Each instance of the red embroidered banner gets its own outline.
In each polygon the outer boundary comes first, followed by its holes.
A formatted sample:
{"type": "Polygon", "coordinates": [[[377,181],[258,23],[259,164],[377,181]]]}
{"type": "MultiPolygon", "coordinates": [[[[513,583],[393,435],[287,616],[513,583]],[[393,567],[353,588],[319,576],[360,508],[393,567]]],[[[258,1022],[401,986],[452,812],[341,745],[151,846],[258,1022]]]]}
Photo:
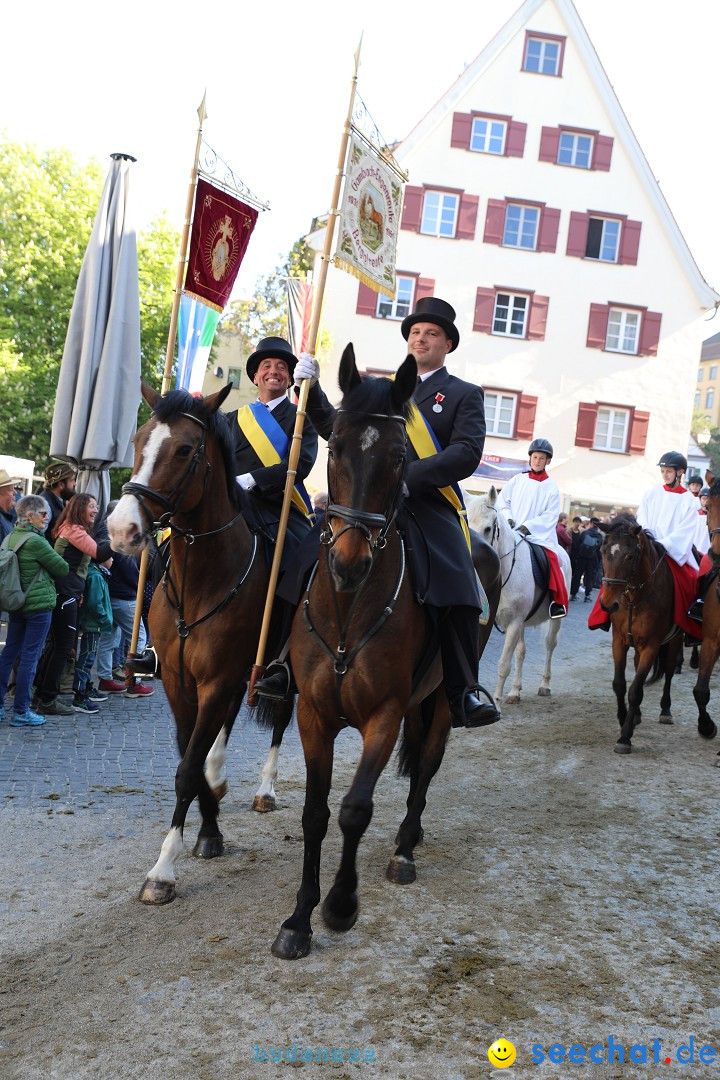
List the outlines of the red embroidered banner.
{"type": "Polygon", "coordinates": [[[223,310],[228,300],[258,216],[258,211],[199,177],[197,185],[189,255],[184,289],[185,293],[219,311],[223,310]]]}

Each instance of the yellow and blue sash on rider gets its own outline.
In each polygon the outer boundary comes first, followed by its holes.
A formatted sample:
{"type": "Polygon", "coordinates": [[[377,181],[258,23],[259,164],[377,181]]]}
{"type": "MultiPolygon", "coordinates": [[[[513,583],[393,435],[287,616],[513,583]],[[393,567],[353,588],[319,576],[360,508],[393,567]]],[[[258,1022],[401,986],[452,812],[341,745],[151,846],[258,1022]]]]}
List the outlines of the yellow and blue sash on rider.
{"type": "MultiPolygon", "coordinates": [[[[437,453],[442,449],[429,423],[417,407],[412,404],[407,424],[407,432],[411,443],[419,459],[425,459],[437,453]]],[[[437,489],[450,504],[457,513],[466,541],[469,551],[471,547],[470,535],[467,520],[467,514],[461,490],[458,484],[453,484],[437,489]]]]}
{"type": "MultiPolygon", "coordinates": [[[[255,401],[238,410],[238,423],[243,433],[263,465],[267,467],[279,464],[288,453],[290,438],[274,418],[270,409],[261,402],[255,401]]],[[[292,495],[292,502],[306,517],[312,513],[312,504],[302,482],[296,479],[292,495]]]]}

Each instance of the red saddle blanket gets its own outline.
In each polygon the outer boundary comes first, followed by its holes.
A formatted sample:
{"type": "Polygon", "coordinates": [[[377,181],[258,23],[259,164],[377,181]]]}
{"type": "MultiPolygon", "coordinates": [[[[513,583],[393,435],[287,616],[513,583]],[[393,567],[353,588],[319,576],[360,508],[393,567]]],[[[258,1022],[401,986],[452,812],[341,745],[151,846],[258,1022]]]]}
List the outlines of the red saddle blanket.
{"type": "MultiPolygon", "coordinates": [[[[666,562],[673,575],[674,583],[674,621],[683,631],[696,638],[702,638],[702,629],[701,624],[688,617],[687,612],[697,596],[697,572],[694,567],[689,564],[682,566],[666,555],[666,562]]],[[[603,589],[601,588],[588,620],[588,625],[591,630],[610,622],[610,617],[600,606],[603,589]]]]}

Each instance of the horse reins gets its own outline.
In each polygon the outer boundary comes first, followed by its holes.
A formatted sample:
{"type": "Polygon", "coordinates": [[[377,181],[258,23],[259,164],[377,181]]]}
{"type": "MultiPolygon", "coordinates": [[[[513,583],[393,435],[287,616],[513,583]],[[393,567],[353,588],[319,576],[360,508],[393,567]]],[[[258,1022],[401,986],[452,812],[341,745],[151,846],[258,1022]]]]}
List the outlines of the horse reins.
{"type": "Polygon", "coordinates": [[[632,630],[633,611],[638,601],[635,596],[635,592],[640,592],[654,577],[667,554],[664,549],[648,578],[639,583],[632,584],[632,578],[636,571],[642,550],[640,539],[638,538],[633,556],[633,560],[629,575],[626,579],[602,577],[602,584],[610,586],[625,586],[622,598],[625,598],[628,611],[628,628],[627,633],[630,644],[634,645],[632,630]]]}

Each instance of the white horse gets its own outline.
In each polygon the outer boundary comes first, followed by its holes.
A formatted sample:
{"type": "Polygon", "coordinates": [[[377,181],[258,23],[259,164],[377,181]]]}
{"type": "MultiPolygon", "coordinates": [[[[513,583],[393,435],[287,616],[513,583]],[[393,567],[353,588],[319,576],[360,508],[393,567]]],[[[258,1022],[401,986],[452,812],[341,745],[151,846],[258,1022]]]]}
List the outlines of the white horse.
{"type": "MultiPolygon", "coordinates": [[[[495,623],[505,634],[505,643],[498,667],[498,681],[495,693],[496,702],[500,703],[514,653],[515,659],[515,671],[513,684],[505,702],[509,704],[519,704],[522,687],[522,669],[526,653],[524,626],[545,625],[546,663],[538,695],[550,696],[551,661],[562,619],[549,619],[549,597],[541,598],[540,588],[535,584],[532,570],[530,545],[513,531],[504,515],[496,510],[497,492],[493,486],[487,495],[467,499],[468,521],[470,526],[495,548],[500,558],[502,581],[502,589],[495,623]]],[[[569,593],[571,574],[570,561],[566,552],[560,548],[559,561],[569,593]]]]}

